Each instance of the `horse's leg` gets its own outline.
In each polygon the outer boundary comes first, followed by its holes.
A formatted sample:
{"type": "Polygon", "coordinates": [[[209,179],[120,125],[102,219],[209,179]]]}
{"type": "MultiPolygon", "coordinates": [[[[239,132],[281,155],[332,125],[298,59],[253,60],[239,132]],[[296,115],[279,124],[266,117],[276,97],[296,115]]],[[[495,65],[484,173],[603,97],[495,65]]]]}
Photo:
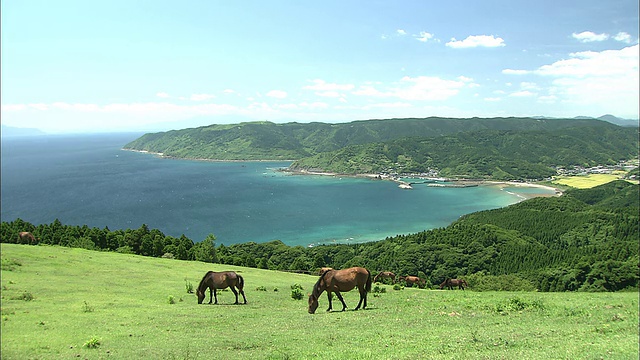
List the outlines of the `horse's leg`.
{"type": "Polygon", "coordinates": [[[213,296],[213,289],[211,288],[209,288],[210,292],[210,300],[208,304],[212,304],[213,296]]]}
{"type": "Polygon", "coordinates": [[[234,294],[235,296],[235,303],[233,304],[238,304],[238,293],[235,288],[234,286],[231,286],[229,287],[234,294]]]}
{"type": "Polygon", "coordinates": [[[218,304],[217,297],[217,289],[214,289],[213,291],[215,299],[215,300],[214,304],[218,304]]]}
{"type": "Polygon", "coordinates": [[[244,302],[244,304],[247,304],[247,302],[244,291],[242,291],[244,290],[240,288],[239,291],[243,298],[244,302]]]}
{"type": "Polygon", "coordinates": [[[348,307],[347,306],[340,292],[338,291],[335,292],[337,296],[341,302],[343,306],[342,310],[340,311],[346,311],[344,310],[348,307]]]}
{"type": "Polygon", "coordinates": [[[332,293],[329,291],[327,291],[328,300],[329,306],[327,310],[327,311],[331,311],[332,309],[332,293]]]}
{"type": "Polygon", "coordinates": [[[358,305],[356,306],[354,310],[359,310],[361,305],[362,305],[364,299],[364,305],[363,309],[366,307],[366,292],[363,287],[359,287],[359,291],[360,297],[358,305]],[[365,295],[363,295],[364,293],[365,295]]]}

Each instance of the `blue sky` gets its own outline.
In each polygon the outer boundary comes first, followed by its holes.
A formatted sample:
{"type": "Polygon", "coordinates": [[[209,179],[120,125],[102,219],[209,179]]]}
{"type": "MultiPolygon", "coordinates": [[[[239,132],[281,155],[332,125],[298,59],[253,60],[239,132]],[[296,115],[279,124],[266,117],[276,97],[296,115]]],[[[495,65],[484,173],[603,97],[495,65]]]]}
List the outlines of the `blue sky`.
{"type": "Polygon", "coordinates": [[[509,116],[596,117],[606,114],[635,119],[639,118],[639,89],[638,0],[525,1],[277,1],[132,1],[2,0],[2,80],[1,117],[2,125],[37,128],[52,133],[120,131],[154,131],[223,123],[260,120],[279,122],[339,122],[368,119],[439,116],[460,118],[509,116]]]}

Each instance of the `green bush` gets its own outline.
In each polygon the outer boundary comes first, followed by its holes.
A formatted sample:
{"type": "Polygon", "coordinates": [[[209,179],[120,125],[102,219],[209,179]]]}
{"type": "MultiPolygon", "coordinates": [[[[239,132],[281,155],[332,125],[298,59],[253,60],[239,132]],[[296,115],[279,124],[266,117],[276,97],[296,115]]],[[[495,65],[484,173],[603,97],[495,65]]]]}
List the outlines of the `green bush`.
{"type": "Polygon", "coordinates": [[[185,279],[186,292],[190,294],[194,292],[193,284],[185,279]]]}
{"type": "Polygon", "coordinates": [[[93,337],[86,342],[85,342],[83,346],[89,348],[98,348],[100,345],[100,341],[98,338],[94,337],[93,337]]]}
{"type": "Polygon", "coordinates": [[[299,284],[296,283],[296,284],[291,285],[291,297],[295,300],[301,300],[304,298],[303,287],[299,284]]]}

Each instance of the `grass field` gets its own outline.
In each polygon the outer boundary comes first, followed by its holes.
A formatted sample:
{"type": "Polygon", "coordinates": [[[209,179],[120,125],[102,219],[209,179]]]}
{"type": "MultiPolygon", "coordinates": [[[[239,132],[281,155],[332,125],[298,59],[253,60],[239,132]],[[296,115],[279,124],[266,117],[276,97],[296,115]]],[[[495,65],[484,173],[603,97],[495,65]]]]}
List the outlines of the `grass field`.
{"type": "MultiPolygon", "coordinates": [[[[318,277],[272,271],[57,247],[2,244],[2,301],[2,359],[138,359],[554,359],[638,359],[638,293],[560,293],[448,291],[412,289],[393,290],[392,286],[380,286],[386,293],[369,293],[369,307],[365,311],[325,312],[327,301],[324,293],[317,314],[308,315],[306,296],[318,277]],[[229,290],[218,295],[220,305],[198,305],[195,295],[186,293],[186,285],[189,281],[195,288],[207,270],[236,270],[245,278],[248,305],[231,305],[235,298],[229,290]],[[303,300],[291,299],[291,286],[295,284],[303,285],[305,296],[303,300]]],[[[343,294],[350,310],[357,304],[358,293],[354,291],[343,294]]]]}
{"type": "Polygon", "coordinates": [[[554,184],[559,184],[581,189],[590,188],[608,183],[620,179],[620,176],[615,174],[588,174],[590,175],[578,176],[571,176],[559,177],[555,178],[552,182],[554,184]]]}

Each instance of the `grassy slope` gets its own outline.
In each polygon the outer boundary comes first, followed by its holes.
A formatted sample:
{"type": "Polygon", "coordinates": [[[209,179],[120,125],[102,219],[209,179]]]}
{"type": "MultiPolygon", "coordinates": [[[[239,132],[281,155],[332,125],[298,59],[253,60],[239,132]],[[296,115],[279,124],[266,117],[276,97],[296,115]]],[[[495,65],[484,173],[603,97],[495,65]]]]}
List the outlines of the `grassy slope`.
{"type": "MultiPolygon", "coordinates": [[[[308,293],[318,277],[256,269],[126,255],[57,247],[2,244],[2,359],[48,358],[160,358],[189,359],[222,358],[281,359],[314,358],[332,359],[425,358],[437,359],[500,358],[508,359],[587,358],[627,359],[638,357],[638,293],[527,293],[419,290],[409,288],[397,291],[386,285],[387,292],[378,297],[369,294],[369,310],[325,313],[327,302],[323,293],[318,314],[309,315],[306,310],[306,300],[296,301],[290,298],[292,284],[300,283],[308,293]],[[245,277],[248,305],[233,306],[233,293],[226,291],[219,295],[220,306],[198,305],[194,295],[185,293],[185,279],[196,286],[206,270],[236,270],[245,277]],[[91,350],[82,345],[93,337],[99,339],[100,346],[91,350]],[[31,301],[16,299],[26,292],[34,295],[31,301]],[[177,302],[169,305],[168,296],[174,296],[177,302]],[[257,286],[265,286],[268,291],[256,291],[257,286]]],[[[348,292],[344,297],[351,309],[357,304],[357,292],[348,292]]]]}

